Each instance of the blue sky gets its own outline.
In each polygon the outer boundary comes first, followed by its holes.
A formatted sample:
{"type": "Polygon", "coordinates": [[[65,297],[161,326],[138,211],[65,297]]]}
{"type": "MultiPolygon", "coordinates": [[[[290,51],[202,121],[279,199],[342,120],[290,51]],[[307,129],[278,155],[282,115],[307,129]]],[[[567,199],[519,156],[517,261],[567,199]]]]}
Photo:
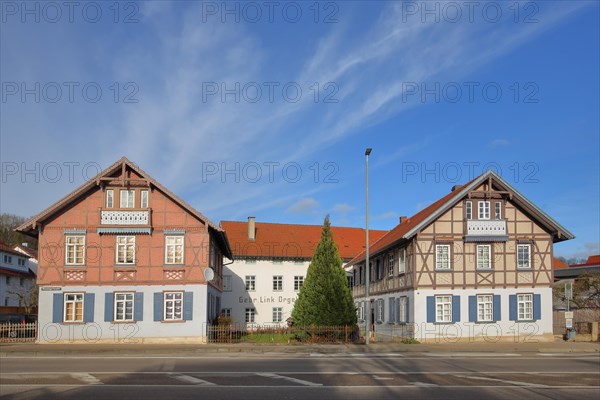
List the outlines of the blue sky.
{"type": "Polygon", "coordinates": [[[595,1],[476,2],[472,7],[463,2],[388,2],[366,1],[250,3],[246,2],[121,2],[81,2],[70,11],[62,2],[2,2],[0,65],[2,92],[0,116],[2,173],[1,211],[29,216],[48,206],[98,171],[125,155],[214,221],[242,220],[251,215],[259,221],[320,224],[328,212],[336,225],[364,226],[365,147],[373,147],[370,163],[370,227],[391,230],[400,215],[411,215],[448,192],[452,185],[468,181],[488,167],[495,168],[508,181],[578,237],[555,247],[555,253],[569,257],[598,253],[600,215],[599,136],[599,3],[595,1]]]}

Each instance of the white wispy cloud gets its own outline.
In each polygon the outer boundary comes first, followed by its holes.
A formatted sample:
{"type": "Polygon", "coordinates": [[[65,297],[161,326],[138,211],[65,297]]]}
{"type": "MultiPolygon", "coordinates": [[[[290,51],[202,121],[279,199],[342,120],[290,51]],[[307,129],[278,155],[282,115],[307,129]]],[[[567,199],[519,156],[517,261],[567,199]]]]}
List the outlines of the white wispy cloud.
{"type": "Polygon", "coordinates": [[[320,204],[313,198],[304,198],[299,200],[290,206],[286,211],[293,214],[306,215],[313,214],[320,208],[320,204]]]}

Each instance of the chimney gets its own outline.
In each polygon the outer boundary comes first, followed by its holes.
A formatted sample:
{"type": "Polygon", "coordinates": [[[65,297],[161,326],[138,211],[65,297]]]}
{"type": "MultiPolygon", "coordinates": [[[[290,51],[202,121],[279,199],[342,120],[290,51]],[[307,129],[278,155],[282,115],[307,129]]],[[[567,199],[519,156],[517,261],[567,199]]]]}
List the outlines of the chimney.
{"type": "Polygon", "coordinates": [[[248,239],[251,240],[255,240],[256,231],[255,224],[255,217],[248,217],[248,239]]]}
{"type": "Polygon", "coordinates": [[[401,224],[407,220],[408,219],[407,216],[400,216],[399,219],[399,223],[401,224]]]}
{"type": "Polygon", "coordinates": [[[452,185],[451,191],[453,192],[461,188],[462,188],[463,185],[454,185],[453,187],[452,185]]]}

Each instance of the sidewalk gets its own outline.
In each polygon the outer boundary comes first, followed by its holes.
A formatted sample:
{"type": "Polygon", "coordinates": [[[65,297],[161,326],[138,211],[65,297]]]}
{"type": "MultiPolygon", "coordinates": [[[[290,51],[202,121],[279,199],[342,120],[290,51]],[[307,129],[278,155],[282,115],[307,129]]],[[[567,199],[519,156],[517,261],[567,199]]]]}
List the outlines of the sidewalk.
{"type": "Polygon", "coordinates": [[[209,344],[205,345],[163,344],[36,344],[32,343],[14,344],[0,344],[0,357],[13,356],[59,356],[63,355],[76,356],[122,356],[129,355],[148,356],[152,355],[161,356],[200,356],[208,354],[223,354],[240,353],[257,355],[264,354],[362,354],[425,353],[577,353],[600,353],[600,343],[584,342],[561,342],[517,343],[506,342],[490,343],[481,342],[469,343],[412,344],[390,343],[374,343],[367,346],[363,344],[315,345],[268,345],[246,344],[209,344]]]}

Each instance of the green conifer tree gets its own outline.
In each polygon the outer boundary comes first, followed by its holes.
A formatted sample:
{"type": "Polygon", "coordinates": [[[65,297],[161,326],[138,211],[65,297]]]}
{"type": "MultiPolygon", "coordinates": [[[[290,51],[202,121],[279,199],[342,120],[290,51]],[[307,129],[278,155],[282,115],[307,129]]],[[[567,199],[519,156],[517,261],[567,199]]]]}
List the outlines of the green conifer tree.
{"type": "Polygon", "coordinates": [[[292,313],[293,322],[295,326],[307,326],[311,325],[322,326],[338,326],[347,325],[352,326],[356,324],[356,316],[353,299],[347,283],[346,273],[342,267],[342,260],[339,254],[337,246],[334,240],[330,225],[329,216],[325,217],[320,239],[308,269],[306,278],[294,306],[292,313]]]}

